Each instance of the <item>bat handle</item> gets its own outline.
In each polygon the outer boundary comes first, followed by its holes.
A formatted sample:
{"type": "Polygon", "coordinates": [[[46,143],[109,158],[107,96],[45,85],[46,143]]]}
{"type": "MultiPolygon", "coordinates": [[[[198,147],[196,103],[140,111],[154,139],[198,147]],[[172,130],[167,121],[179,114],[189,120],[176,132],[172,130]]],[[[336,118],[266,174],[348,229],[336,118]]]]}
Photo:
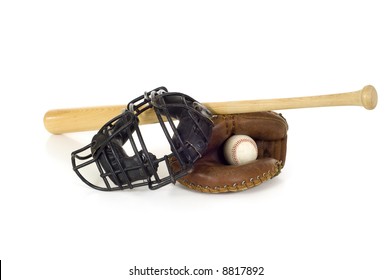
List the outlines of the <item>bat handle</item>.
{"type": "Polygon", "coordinates": [[[376,89],[371,85],[367,85],[361,90],[360,91],[361,102],[363,107],[369,110],[370,110],[374,109],[377,105],[378,97],[376,89]]]}

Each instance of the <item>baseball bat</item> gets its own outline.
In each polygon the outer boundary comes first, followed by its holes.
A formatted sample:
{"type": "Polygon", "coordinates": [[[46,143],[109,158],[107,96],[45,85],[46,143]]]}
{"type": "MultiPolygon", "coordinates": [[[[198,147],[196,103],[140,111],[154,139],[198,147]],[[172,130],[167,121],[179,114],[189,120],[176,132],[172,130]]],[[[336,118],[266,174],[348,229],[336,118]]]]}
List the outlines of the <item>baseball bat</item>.
{"type": "MultiPolygon", "coordinates": [[[[214,115],[225,114],[248,113],[252,112],[276,110],[317,107],[338,106],[362,106],[370,111],[376,107],[378,98],[376,90],[372,85],[367,85],[360,90],[351,92],[323,95],[290,98],[268,99],[239,101],[219,102],[213,102],[203,103],[214,115]]],[[[126,106],[124,105],[116,105],[112,106],[107,106],[51,110],[46,113],[44,117],[44,124],[47,130],[54,134],[59,134],[71,132],[79,132],[99,129],[105,123],[122,112],[126,106]]],[[[154,110],[147,110],[139,115],[140,124],[149,124],[158,122],[154,110]]]]}

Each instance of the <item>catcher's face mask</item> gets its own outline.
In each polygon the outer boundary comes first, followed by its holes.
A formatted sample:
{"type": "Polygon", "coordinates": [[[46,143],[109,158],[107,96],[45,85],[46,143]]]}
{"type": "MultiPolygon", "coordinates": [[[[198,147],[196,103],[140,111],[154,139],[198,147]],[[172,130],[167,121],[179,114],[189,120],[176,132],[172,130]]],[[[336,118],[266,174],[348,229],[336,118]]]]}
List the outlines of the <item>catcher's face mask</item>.
{"type": "MultiPolygon", "coordinates": [[[[174,182],[188,173],[191,169],[196,160],[200,158],[206,149],[211,135],[213,124],[211,120],[211,113],[203,106],[190,97],[181,93],[169,93],[166,88],[160,87],[141,96],[130,102],[124,112],[104,125],[93,138],[90,144],[76,151],[71,154],[73,169],[83,182],[95,189],[107,191],[138,187],[146,185],[153,190],[174,182]],[[158,158],[148,150],[139,127],[139,116],[148,110],[154,110],[159,123],[170,146],[171,154],[158,158]],[[100,174],[102,182],[97,185],[83,175],[80,170],[94,163],[100,174]],[[179,170],[174,171],[170,166],[169,161],[172,157],[176,158],[180,166],[179,170]],[[158,167],[163,163],[166,168],[168,175],[161,178],[158,174],[158,167]],[[123,147],[126,143],[130,146],[128,154],[123,147]]],[[[155,139],[160,142],[163,139],[155,139]]]]}

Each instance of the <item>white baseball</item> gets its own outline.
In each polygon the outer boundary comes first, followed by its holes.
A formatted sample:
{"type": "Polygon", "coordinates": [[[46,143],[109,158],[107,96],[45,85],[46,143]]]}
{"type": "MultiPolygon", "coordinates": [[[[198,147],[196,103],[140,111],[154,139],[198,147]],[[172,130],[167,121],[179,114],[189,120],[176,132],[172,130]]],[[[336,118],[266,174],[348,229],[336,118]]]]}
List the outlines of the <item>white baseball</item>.
{"type": "Polygon", "coordinates": [[[242,165],[250,162],[256,160],[258,155],[258,151],[256,143],[252,138],[246,135],[234,135],[227,139],[224,145],[224,155],[227,162],[232,165],[242,165]]]}

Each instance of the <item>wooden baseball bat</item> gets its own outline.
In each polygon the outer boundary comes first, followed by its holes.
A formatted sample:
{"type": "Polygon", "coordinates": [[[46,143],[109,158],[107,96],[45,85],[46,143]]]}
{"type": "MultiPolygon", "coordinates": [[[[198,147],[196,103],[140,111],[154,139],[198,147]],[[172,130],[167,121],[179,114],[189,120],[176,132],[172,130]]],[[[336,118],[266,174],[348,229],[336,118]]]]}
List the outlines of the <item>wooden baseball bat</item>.
{"type": "MultiPolygon", "coordinates": [[[[289,98],[255,100],[220,102],[215,102],[203,103],[214,115],[244,113],[263,111],[303,108],[334,106],[362,106],[370,110],[376,107],[378,99],[376,89],[370,85],[366,85],[363,89],[356,91],[343,93],[324,95],[289,98]]],[[[105,123],[122,112],[126,106],[118,105],[116,106],[107,106],[51,110],[46,113],[44,117],[44,125],[49,132],[56,134],[94,130],[98,130],[105,123]]],[[[158,122],[154,110],[148,110],[139,115],[140,124],[148,124],[158,122]]]]}

